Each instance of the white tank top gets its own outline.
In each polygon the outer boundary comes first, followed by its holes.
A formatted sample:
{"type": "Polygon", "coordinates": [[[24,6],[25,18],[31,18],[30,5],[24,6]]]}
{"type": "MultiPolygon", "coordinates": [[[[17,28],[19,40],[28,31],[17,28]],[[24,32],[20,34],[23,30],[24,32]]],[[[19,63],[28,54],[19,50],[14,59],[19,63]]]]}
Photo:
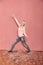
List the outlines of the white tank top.
{"type": "Polygon", "coordinates": [[[24,29],[26,28],[19,27],[18,30],[18,36],[20,37],[24,36],[24,29]]]}

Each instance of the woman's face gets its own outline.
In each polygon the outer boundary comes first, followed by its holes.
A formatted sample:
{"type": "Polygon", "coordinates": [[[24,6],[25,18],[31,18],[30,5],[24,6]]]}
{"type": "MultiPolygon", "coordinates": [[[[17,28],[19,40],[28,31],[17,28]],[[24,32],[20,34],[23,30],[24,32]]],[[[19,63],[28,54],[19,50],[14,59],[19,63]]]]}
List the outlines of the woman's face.
{"type": "Polygon", "coordinates": [[[21,24],[22,27],[25,27],[26,23],[23,21],[21,24]]]}

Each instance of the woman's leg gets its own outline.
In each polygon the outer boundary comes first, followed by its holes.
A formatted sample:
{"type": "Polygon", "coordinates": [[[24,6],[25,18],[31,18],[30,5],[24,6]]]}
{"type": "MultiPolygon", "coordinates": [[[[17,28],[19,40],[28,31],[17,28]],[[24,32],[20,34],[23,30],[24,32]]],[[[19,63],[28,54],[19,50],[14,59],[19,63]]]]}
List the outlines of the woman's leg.
{"type": "Polygon", "coordinates": [[[20,38],[18,37],[13,44],[10,50],[8,51],[11,52],[12,52],[14,47],[15,47],[15,46],[20,40],[20,38]]]}
{"type": "Polygon", "coordinates": [[[30,52],[30,49],[26,42],[25,38],[23,37],[21,37],[21,41],[23,45],[27,50],[28,48],[28,52],[30,52]]]}

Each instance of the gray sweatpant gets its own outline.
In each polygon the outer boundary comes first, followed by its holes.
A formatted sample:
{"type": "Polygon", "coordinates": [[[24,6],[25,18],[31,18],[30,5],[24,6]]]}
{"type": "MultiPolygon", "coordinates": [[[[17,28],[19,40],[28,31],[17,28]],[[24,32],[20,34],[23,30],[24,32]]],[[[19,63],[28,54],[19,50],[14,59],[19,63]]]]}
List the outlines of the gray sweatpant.
{"type": "Polygon", "coordinates": [[[30,49],[26,42],[24,35],[23,37],[18,37],[15,41],[10,50],[11,51],[12,51],[16,44],[20,41],[21,41],[24,47],[29,51],[30,51],[30,49]]]}

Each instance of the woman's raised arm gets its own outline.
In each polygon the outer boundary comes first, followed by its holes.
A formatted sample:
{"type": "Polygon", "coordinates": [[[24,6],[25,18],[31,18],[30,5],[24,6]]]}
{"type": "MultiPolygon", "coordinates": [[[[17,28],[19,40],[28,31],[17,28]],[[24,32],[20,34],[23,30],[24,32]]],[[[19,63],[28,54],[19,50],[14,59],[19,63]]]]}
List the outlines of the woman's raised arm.
{"type": "Polygon", "coordinates": [[[12,16],[12,18],[16,23],[19,27],[20,25],[20,24],[15,16],[12,16]]]}

